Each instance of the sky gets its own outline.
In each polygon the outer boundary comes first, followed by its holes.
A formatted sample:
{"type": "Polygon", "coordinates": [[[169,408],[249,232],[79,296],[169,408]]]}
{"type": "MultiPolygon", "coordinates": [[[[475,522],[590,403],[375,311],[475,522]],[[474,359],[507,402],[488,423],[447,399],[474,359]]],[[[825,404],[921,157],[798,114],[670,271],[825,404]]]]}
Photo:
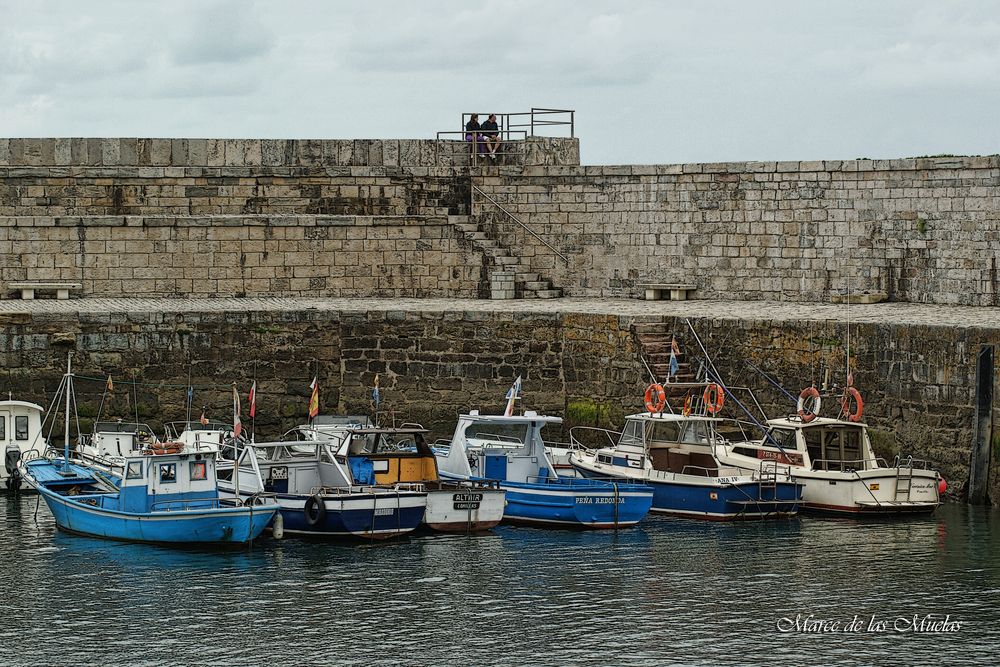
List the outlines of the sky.
{"type": "Polygon", "coordinates": [[[402,1],[98,0],[86,1],[0,0],[0,137],[430,138],[459,126],[462,112],[520,112],[535,107],[574,109],[584,164],[666,164],[690,162],[888,158],[944,154],[986,155],[1000,152],[1000,1],[846,1],[505,0],[501,2],[402,1]]]}

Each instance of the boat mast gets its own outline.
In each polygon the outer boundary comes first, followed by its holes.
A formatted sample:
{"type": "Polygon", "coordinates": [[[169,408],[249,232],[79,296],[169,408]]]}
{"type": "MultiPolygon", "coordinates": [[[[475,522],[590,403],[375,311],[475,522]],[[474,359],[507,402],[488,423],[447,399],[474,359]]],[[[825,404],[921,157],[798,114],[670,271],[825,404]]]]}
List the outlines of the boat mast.
{"type": "Polygon", "coordinates": [[[70,427],[70,418],[69,414],[70,408],[70,389],[72,385],[72,354],[68,351],[67,356],[66,386],[65,391],[66,395],[65,402],[64,461],[64,470],[69,471],[69,449],[70,427]]]}

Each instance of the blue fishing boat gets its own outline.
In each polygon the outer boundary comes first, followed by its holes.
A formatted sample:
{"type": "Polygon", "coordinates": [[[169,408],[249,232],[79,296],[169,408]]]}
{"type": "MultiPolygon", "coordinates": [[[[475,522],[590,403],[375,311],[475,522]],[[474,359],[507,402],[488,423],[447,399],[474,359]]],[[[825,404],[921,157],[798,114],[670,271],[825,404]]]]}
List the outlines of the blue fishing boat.
{"type": "Polygon", "coordinates": [[[628,416],[621,434],[610,434],[616,444],[595,450],[578,449],[569,455],[570,462],[583,477],[605,479],[609,477],[649,484],[653,491],[652,512],[709,520],[755,519],[794,515],[798,511],[802,493],[801,485],[794,480],[788,467],[773,461],[760,461],[757,469],[750,472],[720,464],[714,449],[723,442],[716,425],[724,420],[704,415],[651,412],[628,416]]]}
{"type": "Polygon", "coordinates": [[[59,405],[59,394],[64,394],[66,422],[63,456],[40,456],[33,450],[22,459],[19,468],[22,479],[44,498],[60,529],[79,534],[117,540],[160,543],[245,543],[257,538],[274,517],[280,507],[273,501],[259,495],[245,502],[223,499],[218,494],[214,453],[158,453],[162,448],[140,453],[130,449],[124,457],[121,473],[71,461],[69,457],[70,429],[70,408],[74,395],[72,384],[73,378],[70,364],[52,405],[59,405]]]}
{"type": "Polygon", "coordinates": [[[523,415],[487,416],[474,411],[459,418],[450,446],[438,448],[438,467],[443,478],[466,480],[497,480],[506,493],[505,522],[565,528],[620,528],[634,525],[647,515],[652,503],[654,490],[643,482],[560,477],[556,473],[542,440],[541,431],[546,425],[562,423],[559,417],[543,416],[527,410],[523,415]]]}
{"type": "MultiPolygon", "coordinates": [[[[290,440],[264,443],[244,443],[233,471],[226,471],[226,478],[220,479],[219,488],[227,497],[247,499],[263,492],[274,496],[280,506],[281,532],[306,537],[338,538],[380,540],[401,536],[414,531],[423,519],[427,501],[427,491],[420,485],[399,485],[390,489],[355,483],[346,458],[335,453],[340,443],[326,440],[290,440]]],[[[276,526],[275,537],[280,535],[276,526]]]]}

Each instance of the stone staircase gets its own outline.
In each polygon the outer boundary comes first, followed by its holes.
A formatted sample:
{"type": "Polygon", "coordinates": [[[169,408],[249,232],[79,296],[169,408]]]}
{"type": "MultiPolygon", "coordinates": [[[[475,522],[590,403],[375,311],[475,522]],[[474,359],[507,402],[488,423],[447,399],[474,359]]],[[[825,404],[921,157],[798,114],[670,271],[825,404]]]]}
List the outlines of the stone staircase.
{"type": "Polygon", "coordinates": [[[464,239],[470,242],[474,248],[489,256],[495,269],[515,272],[515,298],[534,299],[558,298],[562,296],[562,289],[554,286],[551,280],[531,270],[529,265],[522,259],[515,255],[513,251],[483,229],[470,215],[448,215],[449,221],[464,239]]]}
{"type": "Polygon", "coordinates": [[[680,351],[678,358],[678,374],[670,378],[670,383],[667,383],[670,365],[671,341],[674,337],[668,324],[661,322],[635,322],[633,326],[640,346],[640,351],[656,378],[665,388],[669,397],[674,397],[686,392],[688,388],[676,387],[671,388],[671,383],[683,383],[696,382],[695,373],[686,351],[686,346],[680,336],[676,337],[680,351]]]}

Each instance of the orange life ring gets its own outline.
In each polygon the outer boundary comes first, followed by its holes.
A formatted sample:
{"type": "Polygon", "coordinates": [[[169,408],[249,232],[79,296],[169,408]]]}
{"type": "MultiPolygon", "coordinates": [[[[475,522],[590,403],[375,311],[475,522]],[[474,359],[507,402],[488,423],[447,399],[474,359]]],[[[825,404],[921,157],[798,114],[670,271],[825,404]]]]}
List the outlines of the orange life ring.
{"type": "Polygon", "coordinates": [[[665,391],[662,385],[657,382],[648,386],[645,392],[644,403],[647,410],[651,413],[661,413],[666,405],[666,396],[665,391]],[[654,402],[655,395],[655,404],[654,402]]]}
{"type": "Polygon", "coordinates": [[[714,415],[721,411],[724,404],[724,390],[719,384],[711,383],[706,386],[702,397],[704,404],[708,412],[714,415]]]}
{"type": "Polygon", "coordinates": [[[849,386],[845,388],[845,392],[841,399],[841,405],[842,413],[847,416],[848,421],[855,422],[860,422],[863,414],[864,404],[859,391],[853,386],[849,386]],[[856,409],[854,412],[850,412],[850,407],[851,399],[855,401],[856,409]]]}
{"type": "Polygon", "coordinates": [[[184,448],[183,442],[159,442],[151,445],[145,451],[154,455],[177,454],[182,452],[184,448]]]}
{"type": "Polygon", "coordinates": [[[819,392],[813,385],[802,390],[799,396],[797,406],[797,413],[804,424],[813,421],[818,415],[821,405],[821,398],[819,392]],[[814,405],[810,408],[806,406],[806,400],[814,400],[814,405]]]}

